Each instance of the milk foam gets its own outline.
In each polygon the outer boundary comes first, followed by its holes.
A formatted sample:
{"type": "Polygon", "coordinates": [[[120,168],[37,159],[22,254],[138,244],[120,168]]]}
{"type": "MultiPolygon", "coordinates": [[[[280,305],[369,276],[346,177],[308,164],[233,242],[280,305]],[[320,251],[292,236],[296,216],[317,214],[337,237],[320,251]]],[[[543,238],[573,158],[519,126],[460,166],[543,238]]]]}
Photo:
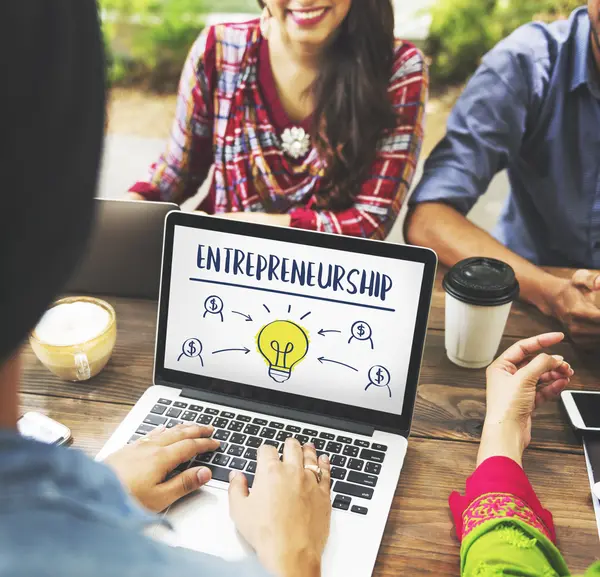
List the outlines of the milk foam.
{"type": "Polygon", "coordinates": [[[107,310],[93,303],[81,301],[77,302],[60,304],[48,310],[39,323],[35,330],[35,336],[41,341],[51,345],[62,346],[77,345],[88,341],[98,336],[108,327],[111,317],[107,310]]]}

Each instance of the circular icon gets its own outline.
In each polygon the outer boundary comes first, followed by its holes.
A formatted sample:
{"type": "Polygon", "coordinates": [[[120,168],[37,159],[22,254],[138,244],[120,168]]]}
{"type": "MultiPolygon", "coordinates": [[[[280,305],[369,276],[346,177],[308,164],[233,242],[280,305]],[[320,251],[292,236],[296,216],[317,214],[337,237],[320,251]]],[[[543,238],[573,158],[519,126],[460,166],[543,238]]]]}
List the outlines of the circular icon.
{"type": "Polygon", "coordinates": [[[360,341],[365,341],[371,339],[372,333],[371,327],[367,323],[363,321],[357,321],[352,325],[351,330],[352,337],[360,341]]]}
{"type": "Polygon", "coordinates": [[[388,387],[391,380],[390,372],[384,367],[379,365],[375,365],[370,369],[368,373],[369,383],[375,386],[380,387],[388,387]]]}
{"type": "Polygon", "coordinates": [[[183,344],[182,349],[182,355],[191,358],[193,358],[201,355],[202,349],[202,345],[198,338],[191,338],[186,340],[183,344]]]}
{"type": "Polygon", "coordinates": [[[211,295],[204,301],[204,306],[206,313],[215,314],[220,314],[223,309],[223,302],[221,298],[215,295],[211,295]]]}

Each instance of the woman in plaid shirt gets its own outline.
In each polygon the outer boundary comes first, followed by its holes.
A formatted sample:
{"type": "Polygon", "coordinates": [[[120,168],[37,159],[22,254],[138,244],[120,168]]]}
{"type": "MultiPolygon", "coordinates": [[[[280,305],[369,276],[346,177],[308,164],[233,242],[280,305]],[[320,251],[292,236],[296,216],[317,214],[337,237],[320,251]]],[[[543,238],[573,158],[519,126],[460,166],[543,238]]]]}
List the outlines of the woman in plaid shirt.
{"type": "Polygon", "coordinates": [[[150,170],[148,181],[135,184],[129,192],[133,198],[181,203],[194,196],[214,165],[210,191],[197,210],[225,217],[377,239],[387,237],[410,188],[423,137],[423,117],[429,79],[422,55],[412,44],[394,39],[394,16],[391,0],[259,0],[264,12],[261,20],[210,27],[194,44],[184,68],[179,89],[176,117],[167,149],[150,170]]]}

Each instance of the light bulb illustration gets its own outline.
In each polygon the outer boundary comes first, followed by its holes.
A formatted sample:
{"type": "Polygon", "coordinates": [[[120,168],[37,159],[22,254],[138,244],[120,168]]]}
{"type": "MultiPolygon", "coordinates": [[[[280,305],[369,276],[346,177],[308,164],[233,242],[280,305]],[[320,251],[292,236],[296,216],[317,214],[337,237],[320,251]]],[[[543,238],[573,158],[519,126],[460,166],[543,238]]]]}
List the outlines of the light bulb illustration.
{"type": "Polygon", "coordinates": [[[308,351],[309,343],[307,332],[297,324],[286,320],[276,320],[264,326],[257,335],[258,350],[266,360],[269,366],[268,374],[275,382],[282,383],[288,380],[295,365],[305,357],[308,351]]]}

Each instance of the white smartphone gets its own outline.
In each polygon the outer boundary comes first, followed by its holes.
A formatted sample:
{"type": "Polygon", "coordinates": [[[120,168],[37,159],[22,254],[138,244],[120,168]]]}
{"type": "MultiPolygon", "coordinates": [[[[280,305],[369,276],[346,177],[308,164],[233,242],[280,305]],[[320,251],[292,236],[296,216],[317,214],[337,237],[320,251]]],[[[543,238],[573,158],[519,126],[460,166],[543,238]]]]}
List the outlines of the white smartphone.
{"type": "Polygon", "coordinates": [[[63,445],[69,442],[71,438],[71,432],[69,428],[62,424],[38,412],[27,412],[18,420],[18,428],[21,435],[44,443],[58,445],[63,445]]]}
{"type": "Polygon", "coordinates": [[[562,392],[561,399],[573,427],[579,431],[600,431],[600,392],[567,390],[562,392]]]}

